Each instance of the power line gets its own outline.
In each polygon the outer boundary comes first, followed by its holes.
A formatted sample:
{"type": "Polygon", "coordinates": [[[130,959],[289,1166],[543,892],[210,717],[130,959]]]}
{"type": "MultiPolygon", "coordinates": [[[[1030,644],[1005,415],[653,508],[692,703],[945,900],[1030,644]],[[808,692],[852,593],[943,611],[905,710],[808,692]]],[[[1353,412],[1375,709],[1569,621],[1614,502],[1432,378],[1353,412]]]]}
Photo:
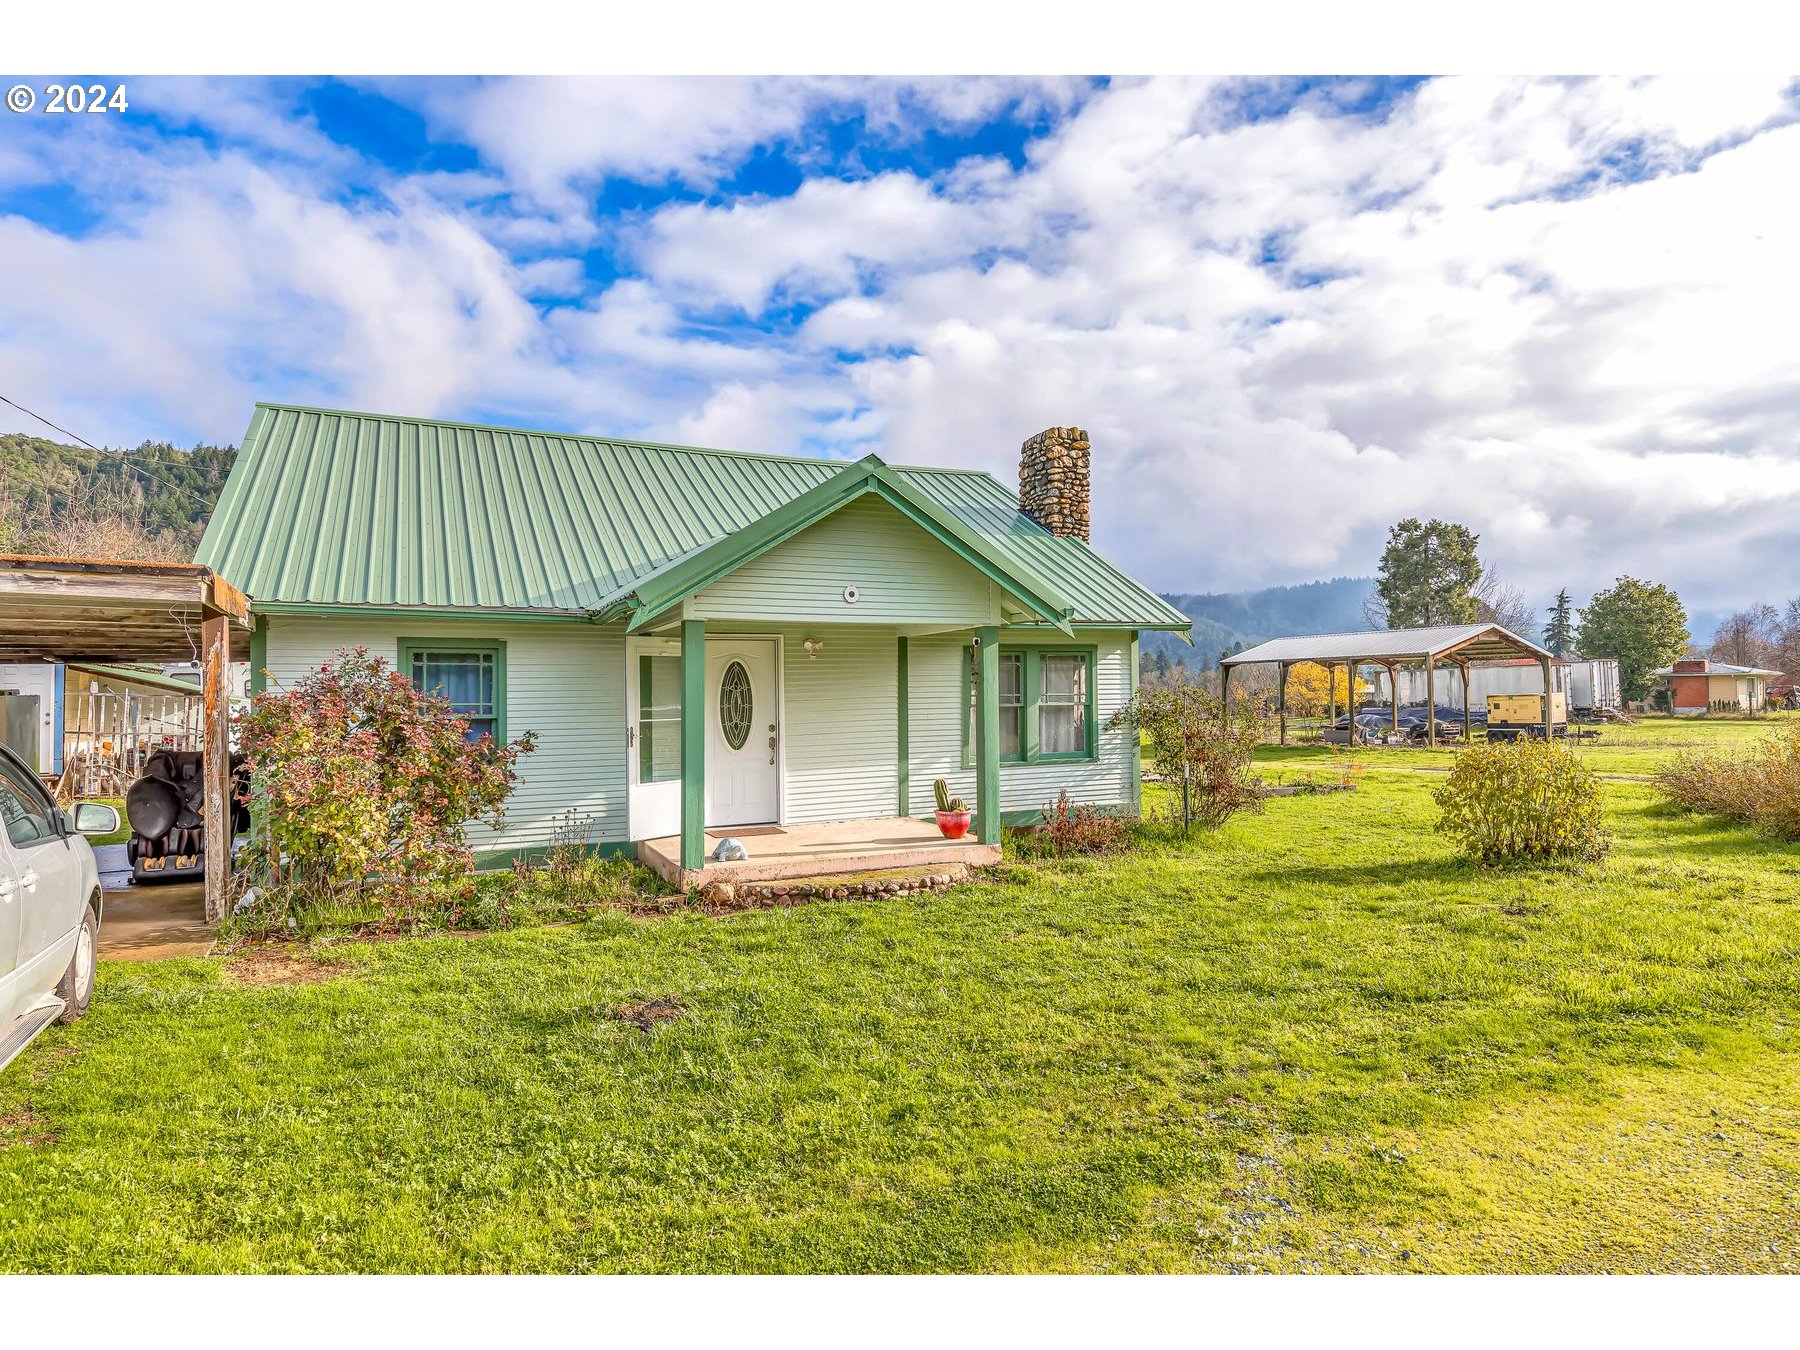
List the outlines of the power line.
{"type": "MultiPolygon", "coordinates": [[[[210,511],[214,503],[188,489],[161,478],[139,465],[131,465],[129,461],[129,451],[119,450],[121,460],[130,468],[164,487],[187,496],[210,511]]],[[[99,453],[115,453],[98,446],[1,394],[0,400],[62,434],[99,453]]]]}
{"type": "Polygon", "coordinates": [[[46,418],[0,394],[0,402],[3,402],[28,415],[66,436],[70,437],[88,448],[100,451],[101,448],[70,431],[52,422],[46,418]]]}

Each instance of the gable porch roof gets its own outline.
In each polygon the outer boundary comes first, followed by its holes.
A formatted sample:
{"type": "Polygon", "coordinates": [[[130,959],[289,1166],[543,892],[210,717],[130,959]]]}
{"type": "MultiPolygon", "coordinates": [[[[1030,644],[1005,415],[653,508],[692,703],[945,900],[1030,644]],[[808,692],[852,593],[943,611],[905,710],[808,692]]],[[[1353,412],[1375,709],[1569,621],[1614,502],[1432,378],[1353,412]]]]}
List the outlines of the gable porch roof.
{"type": "Polygon", "coordinates": [[[606,619],[621,611],[632,612],[631,630],[637,631],[655,622],[691,595],[856,500],[872,495],[882,499],[1012,597],[1021,607],[1068,634],[1074,607],[1055,589],[1018,560],[1001,555],[990,543],[908,484],[877,457],[871,454],[764,516],[745,529],[686,554],[634,584],[630,590],[610,600],[597,617],[606,619]]]}

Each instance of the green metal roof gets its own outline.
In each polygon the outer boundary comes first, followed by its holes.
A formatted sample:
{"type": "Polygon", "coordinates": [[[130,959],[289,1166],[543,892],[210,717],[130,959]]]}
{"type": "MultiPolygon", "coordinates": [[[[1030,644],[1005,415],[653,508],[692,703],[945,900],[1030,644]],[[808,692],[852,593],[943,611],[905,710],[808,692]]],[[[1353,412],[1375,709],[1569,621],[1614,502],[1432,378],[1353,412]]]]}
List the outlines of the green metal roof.
{"type": "Polygon", "coordinates": [[[159,670],[134,666],[87,663],[69,663],[68,669],[116,681],[127,682],[170,692],[176,692],[198,698],[202,694],[201,685],[168,676],[159,670]]]}
{"type": "Polygon", "coordinates": [[[1019,579],[1023,591],[1061,601],[1068,623],[1187,629],[1191,620],[1107,562],[1082,541],[1055,537],[1020,512],[1014,494],[986,473],[766,455],[259,403],[196,557],[249,595],[254,606],[363,606],[579,614],[617,608],[659,578],[680,574],[684,563],[838,476],[879,468],[905,497],[991,563],[1019,579]]]}

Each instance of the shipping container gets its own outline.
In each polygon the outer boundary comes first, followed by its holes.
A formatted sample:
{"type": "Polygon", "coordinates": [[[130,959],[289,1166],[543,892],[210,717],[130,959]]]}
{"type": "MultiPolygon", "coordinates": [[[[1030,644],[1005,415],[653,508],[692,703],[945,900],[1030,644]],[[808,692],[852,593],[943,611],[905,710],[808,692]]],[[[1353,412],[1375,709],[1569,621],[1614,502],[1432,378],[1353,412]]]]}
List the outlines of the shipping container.
{"type": "Polygon", "coordinates": [[[1621,705],[1619,664],[1616,659],[1576,660],[1569,667],[1571,677],[1569,685],[1570,705],[1578,716],[1587,716],[1599,709],[1619,709],[1621,705]]]}
{"type": "MultiPolygon", "coordinates": [[[[1560,661],[1553,663],[1556,690],[1567,696],[1569,708],[1579,716],[1589,716],[1596,708],[1620,709],[1619,668],[1616,659],[1560,661]]],[[[1469,695],[1471,706],[1482,706],[1489,696],[1497,694],[1541,694],[1543,690],[1542,666],[1535,660],[1476,664],[1470,668],[1469,695]]],[[[1426,682],[1422,666],[1398,671],[1401,706],[1423,705],[1426,700],[1426,682]]],[[[1436,697],[1440,706],[1458,706],[1462,698],[1462,676],[1455,667],[1440,667],[1436,676],[1436,697]]],[[[1379,697],[1390,696],[1384,671],[1374,676],[1379,697]]]]}

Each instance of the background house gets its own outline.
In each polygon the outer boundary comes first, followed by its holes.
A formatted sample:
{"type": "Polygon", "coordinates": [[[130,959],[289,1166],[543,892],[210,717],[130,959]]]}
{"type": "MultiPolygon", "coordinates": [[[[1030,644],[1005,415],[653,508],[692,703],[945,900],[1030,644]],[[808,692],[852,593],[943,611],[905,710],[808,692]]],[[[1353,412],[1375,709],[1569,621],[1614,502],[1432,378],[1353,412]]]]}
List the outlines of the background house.
{"type": "Polygon", "coordinates": [[[1078,801],[1125,807],[1138,799],[1136,738],[1103,725],[1136,687],[1140,629],[1187,630],[1188,618],[1100,557],[1089,545],[1089,443],[1079,428],[1054,428],[1024,443],[1018,495],[983,472],[784,457],[259,404],[198,555],[252,597],[254,679],[296,680],[346,646],[367,646],[426,686],[443,689],[478,732],[538,735],[499,835],[482,829],[471,842],[492,861],[545,846],[572,823],[589,842],[611,848],[678,834],[684,868],[699,867],[706,828],[888,820],[930,813],[932,779],[942,777],[977,807],[979,837],[995,843],[1004,818],[1029,819],[1065,788],[1078,801]]]}
{"type": "Polygon", "coordinates": [[[1677,715],[1696,715],[1712,711],[1756,712],[1765,709],[1769,681],[1781,678],[1781,672],[1714,661],[1696,656],[1676,661],[1673,666],[1655,671],[1654,675],[1663,681],[1668,694],[1671,710],[1677,715]]]}

